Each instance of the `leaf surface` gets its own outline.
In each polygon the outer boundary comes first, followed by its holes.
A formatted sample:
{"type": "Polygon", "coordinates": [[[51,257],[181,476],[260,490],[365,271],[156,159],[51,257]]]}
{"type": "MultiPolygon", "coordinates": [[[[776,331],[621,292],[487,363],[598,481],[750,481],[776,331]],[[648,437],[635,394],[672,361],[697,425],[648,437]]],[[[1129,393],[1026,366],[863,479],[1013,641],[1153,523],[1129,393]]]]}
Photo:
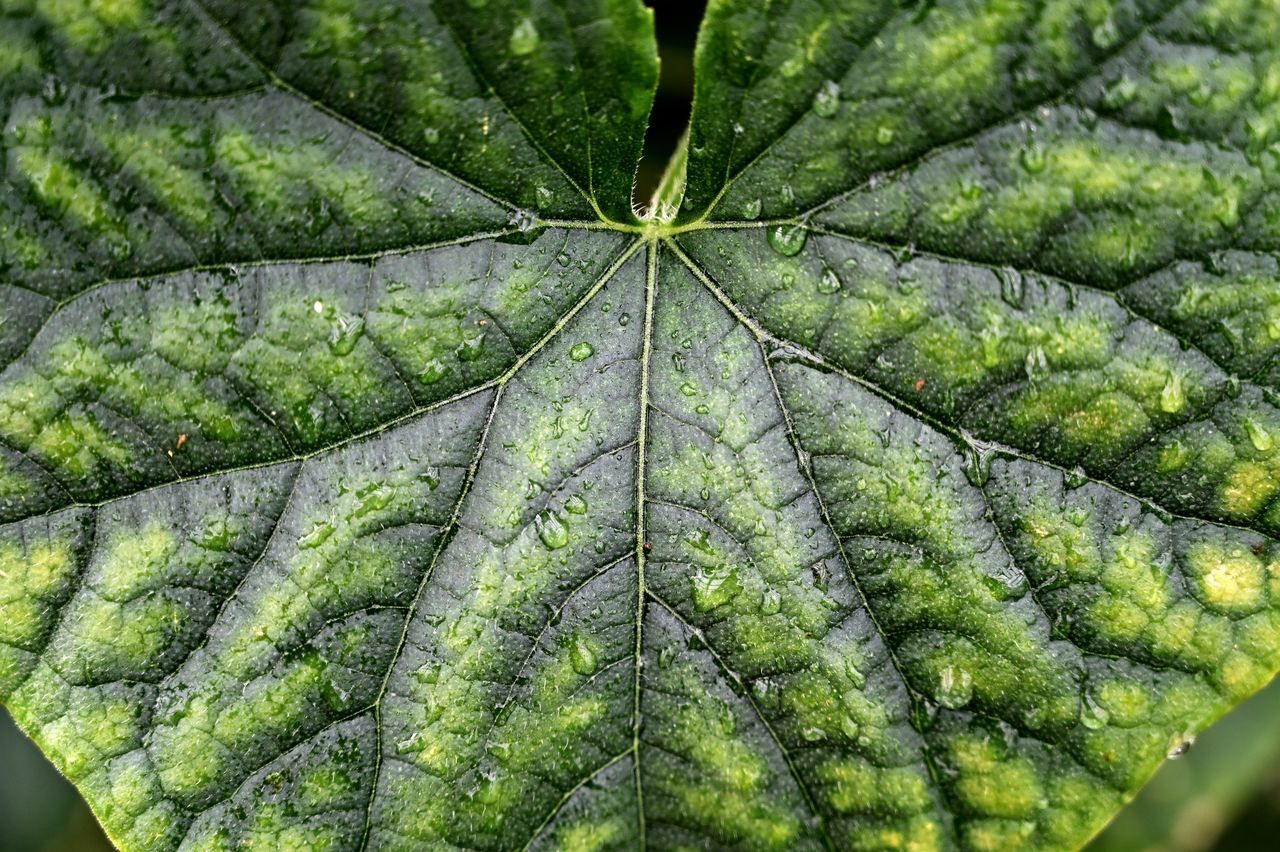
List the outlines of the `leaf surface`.
{"type": "Polygon", "coordinates": [[[0,202],[0,699],[87,799],[122,848],[1076,848],[1113,815],[1166,757],[1280,670],[1280,194],[1280,16],[1265,2],[712,3],[699,40],[694,118],[657,215],[633,215],[630,193],[657,72],[650,14],[632,0],[245,3],[68,0],[5,5],[0,25],[5,171],[0,202]]]}

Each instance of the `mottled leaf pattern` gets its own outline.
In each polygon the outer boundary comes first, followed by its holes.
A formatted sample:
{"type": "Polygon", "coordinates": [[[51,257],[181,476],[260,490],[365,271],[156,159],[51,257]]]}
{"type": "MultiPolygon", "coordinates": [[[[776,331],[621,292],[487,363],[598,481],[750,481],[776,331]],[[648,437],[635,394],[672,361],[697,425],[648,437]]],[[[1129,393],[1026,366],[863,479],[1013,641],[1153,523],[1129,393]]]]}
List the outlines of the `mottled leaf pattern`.
{"type": "Polygon", "coordinates": [[[700,37],[691,132],[650,213],[635,214],[630,196],[657,73],[651,18],[637,0],[0,0],[0,696],[125,849],[1063,849],[1081,846],[1169,756],[1280,670],[1280,12],[1265,0],[1013,0],[712,2],[700,37]]]}

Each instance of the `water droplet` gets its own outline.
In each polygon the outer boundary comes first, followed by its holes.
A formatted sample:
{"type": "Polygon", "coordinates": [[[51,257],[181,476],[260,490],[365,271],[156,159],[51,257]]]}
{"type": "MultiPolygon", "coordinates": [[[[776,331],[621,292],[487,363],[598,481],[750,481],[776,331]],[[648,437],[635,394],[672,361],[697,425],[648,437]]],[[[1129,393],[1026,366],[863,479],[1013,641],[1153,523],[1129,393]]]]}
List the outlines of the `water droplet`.
{"type": "Polygon", "coordinates": [[[223,520],[219,519],[210,522],[205,529],[200,540],[200,546],[206,549],[218,552],[226,552],[230,550],[234,535],[232,527],[223,520]]]}
{"type": "Polygon", "coordinates": [[[363,333],[365,324],[363,317],[350,317],[337,313],[334,319],[328,342],[331,353],[337,356],[345,356],[352,352],[363,333]]]}
{"type": "Polygon", "coordinates": [[[623,327],[628,326],[631,319],[629,314],[624,312],[619,316],[618,320],[618,324],[623,327]]]}
{"type": "Polygon", "coordinates": [[[761,605],[761,613],[765,615],[770,615],[777,614],[781,609],[781,595],[776,589],[769,589],[763,594],[761,605]]]}
{"type": "Polygon", "coordinates": [[[573,494],[567,499],[564,505],[565,510],[572,514],[581,515],[586,514],[588,509],[588,505],[584,498],[577,494],[573,494]]]}
{"type": "Polygon", "coordinates": [[[533,230],[537,224],[537,217],[532,211],[521,208],[517,208],[509,214],[508,224],[522,233],[527,233],[533,230]]]}
{"type": "Polygon", "coordinates": [[[1093,27],[1091,31],[1091,37],[1096,47],[1102,50],[1106,50],[1114,46],[1120,40],[1120,32],[1113,17],[1109,14],[1104,20],[1093,27]]]}
{"type": "Polygon", "coordinates": [[[538,186],[535,192],[535,198],[537,206],[541,209],[548,207],[554,198],[554,192],[545,186],[538,186]]]}
{"type": "Polygon", "coordinates": [[[762,209],[762,203],[761,199],[757,198],[747,202],[743,205],[742,212],[744,219],[752,220],[758,217],[762,209]]]}
{"type": "Polygon", "coordinates": [[[556,550],[565,547],[569,542],[569,531],[567,526],[552,512],[544,510],[535,517],[535,527],[542,542],[549,550],[556,550]]]}
{"type": "Polygon", "coordinates": [[[817,285],[818,292],[824,294],[832,294],[840,290],[842,286],[840,279],[835,271],[828,267],[823,270],[817,285]]]}
{"type": "Polygon", "coordinates": [[[576,362],[580,362],[592,356],[595,351],[593,345],[588,342],[579,342],[572,347],[569,354],[571,359],[576,362]]]}
{"type": "Polygon", "coordinates": [[[298,547],[305,549],[317,548],[332,536],[335,530],[334,524],[328,521],[316,521],[308,532],[299,538],[298,547]]]}
{"type": "Polygon", "coordinates": [[[595,652],[584,638],[576,635],[570,643],[569,652],[570,662],[573,669],[576,673],[585,676],[593,674],[598,668],[598,658],[595,652]]]}
{"type": "Polygon", "coordinates": [[[1262,424],[1250,418],[1245,420],[1245,427],[1252,445],[1258,452],[1263,453],[1270,451],[1274,445],[1274,438],[1268,429],[1262,424]]]}
{"type": "Polygon", "coordinates": [[[804,739],[809,742],[818,742],[826,739],[826,732],[819,728],[814,726],[810,726],[802,729],[801,734],[804,739]]]}
{"type": "Polygon", "coordinates": [[[1176,759],[1186,754],[1194,744],[1195,740],[1195,735],[1188,734],[1172,742],[1167,754],[1168,759],[1176,759]]]}
{"type": "Polygon", "coordinates": [[[1018,270],[1008,267],[1002,267],[995,272],[1000,283],[1000,292],[1002,300],[1014,308],[1020,309],[1024,306],[1025,286],[1023,276],[1018,270]]]}
{"type": "Polygon", "coordinates": [[[1020,161],[1023,168],[1028,174],[1038,174],[1044,170],[1047,164],[1047,158],[1045,149],[1040,143],[1030,140],[1020,153],[1020,161]]]}
{"type": "Polygon", "coordinates": [[[892,128],[885,126],[879,126],[876,133],[876,140],[879,145],[884,146],[891,144],[894,138],[895,134],[892,128]]]}
{"type": "Polygon", "coordinates": [[[841,731],[849,740],[856,740],[860,732],[860,726],[858,722],[850,716],[844,716],[841,722],[841,731]]]}
{"type": "Polygon", "coordinates": [[[990,574],[982,578],[984,584],[996,600],[1003,601],[1018,600],[1025,596],[1029,588],[1025,576],[1015,566],[1007,564],[995,567],[990,574]]]}
{"type": "Polygon", "coordinates": [[[736,568],[726,563],[710,568],[699,568],[690,578],[695,609],[701,613],[725,604],[734,599],[742,591],[736,568]]]}
{"type": "Polygon", "coordinates": [[[820,87],[813,98],[812,107],[814,113],[818,116],[824,118],[832,118],[839,109],[841,88],[835,81],[827,80],[820,87]]]}
{"type": "Polygon", "coordinates": [[[703,553],[715,555],[717,551],[711,542],[709,534],[705,529],[698,528],[686,535],[683,540],[689,546],[703,553]]]}
{"type": "Polygon", "coordinates": [[[359,501],[352,511],[353,517],[360,518],[379,511],[389,506],[396,494],[396,489],[384,483],[372,482],[359,490],[355,493],[359,501]]]}
{"type": "Polygon", "coordinates": [[[1098,730],[1106,726],[1110,719],[1110,713],[1094,699],[1092,695],[1086,690],[1083,696],[1080,720],[1082,725],[1089,730],[1098,730]]]}
{"type": "Polygon", "coordinates": [[[531,18],[524,18],[513,30],[510,37],[509,48],[512,54],[521,56],[531,54],[539,45],[539,34],[534,23],[531,18]]]}
{"type": "Polygon", "coordinates": [[[463,342],[457,347],[456,353],[458,360],[465,362],[472,362],[476,361],[482,357],[483,353],[486,334],[485,332],[480,332],[472,336],[464,337],[463,342]]]}
{"type": "Polygon", "coordinates": [[[939,672],[937,687],[935,693],[935,700],[943,707],[955,710],[963,708],[971,701],[973,694],[972,676],[966,669],[953,665],[948,665],[939,672]]]}
{"type": "Polygon", "coordinates": [[[420,380],[425,384],[433,384],[441,379],[448,371],[448,367],[438,359],[432,358],[424,367],[419,376],[420,380]]]}
{"type": "Polygon", "coordinates": [[[47,78],[41,92],[41,96],[45,103],[50,106],[57,106],[62,104],[66,99],[66,88],[60,79],[51,76],[47,78]]]}
{"type": "Polygon", "coordinates": [[[845,672],[855,689],[862,690],[866,684],[866,675],[851,661],[846,661],[845,666],[845,672]]]}
{"type": "Polygon", "coordinates": [[[1166,413],[1176,413],[1184,407],[1186,398],[1181,374],[1176,370],[1169,373],[1160,395],[1160,408],[1166,413]]]}
{"type": "Polygon", "coordinates": [[[1077,466],[1068,471],[1064,472],[1063,476],[1064,482],[1064,486],[1069,490],[1078,489],[1089,482],[1089,478],[1085,470],[1081,466],[1077,466]]]}
{"type": "Polygon", "coordinates": [[[1117,109],[1125,106],[1134,100],[1137,94],[1137,83],[1127,75],[1123,75],[1104,90],[1103,101],[1108,108],[1117,109]]]}
{"type": "Polygon", "coordinates": [[[697,396],[698,392],[698,388],[694,383],[686,381],[680,385],[679,389],[682,394],[687,397],[697,396]]]}
{"type": "Polygon", "coordinates": [[[1028,351],[1025,361],[1025,372],[1029,380],[1033,380],[1048,373],[1049,367],[1044,349],[1039,345],[1035,345],[1028,351]]]}
{"type": "Polygon", "coordinates": [[[440,135],[439,130],[434,127],[426,127],[423,131],[424,140],[427,144],[434,145],[439,141],[440,135]]]}
{"type": "Polygon", "coordinates": [[[977,440],[966,432],[962,432],[967,444],[964,456],[964,471],[967,478],[973,486],[981,488],[986,484],[990,477],[991,463],[995,453],[993,445],[977,440]]]}
{"type": "Polygon", "coordinates": [[[768,242],[772,249],[784,257],[796,256],[804,247],[807,240],[807,230],[801,224],[780,224],[771,229],[768,234],[768,242]]]}

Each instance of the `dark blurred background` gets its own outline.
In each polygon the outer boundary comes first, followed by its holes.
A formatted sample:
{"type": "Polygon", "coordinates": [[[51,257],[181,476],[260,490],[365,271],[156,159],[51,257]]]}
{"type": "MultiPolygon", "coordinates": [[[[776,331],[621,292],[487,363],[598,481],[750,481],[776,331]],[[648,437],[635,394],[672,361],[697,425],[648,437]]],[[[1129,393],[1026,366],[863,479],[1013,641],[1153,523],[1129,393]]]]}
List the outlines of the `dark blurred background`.
{"type": "MultiPolygon", "coordinates": [[[[1093,842],[1088,852],[1270,852],[1280,848],[1280,685],[1278,681],[1245,703],[1200,738],[1187,755],[1168,762],[1128,809],[1093,842]]],[[[93,852],[111,848],[79,795],[43,758],[36,747],[17,730],[7,713],[0,710],[0,852],[93,852]]],[[[688,121],[691,100],[694,38],[705,1],[653,2],[663,62],[654,113],[637,182],[636,198],[648,200],[688,121]]]]}

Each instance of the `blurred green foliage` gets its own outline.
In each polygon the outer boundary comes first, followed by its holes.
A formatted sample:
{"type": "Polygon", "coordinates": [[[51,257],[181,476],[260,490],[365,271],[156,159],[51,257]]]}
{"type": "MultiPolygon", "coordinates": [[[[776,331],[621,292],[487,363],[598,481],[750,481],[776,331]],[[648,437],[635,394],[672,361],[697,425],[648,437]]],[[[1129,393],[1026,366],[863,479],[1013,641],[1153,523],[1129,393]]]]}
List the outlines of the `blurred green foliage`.
{"type": "Polygon", "coordinates": [[[112,848],[77,792],[44,758],[34,744],[18,731],[7,712],[0,708],[0,849],[9,852],[93,852],[112,848]]]}
{"type": "Polygon", "coordinates": [[[1280,733],[1280,679],[1244,703],[1201,736],[1189,753],[1165,764],[1147,787],[1089,847],[1089,852],[1249,852],[1280,849],[1280,733]]]}

